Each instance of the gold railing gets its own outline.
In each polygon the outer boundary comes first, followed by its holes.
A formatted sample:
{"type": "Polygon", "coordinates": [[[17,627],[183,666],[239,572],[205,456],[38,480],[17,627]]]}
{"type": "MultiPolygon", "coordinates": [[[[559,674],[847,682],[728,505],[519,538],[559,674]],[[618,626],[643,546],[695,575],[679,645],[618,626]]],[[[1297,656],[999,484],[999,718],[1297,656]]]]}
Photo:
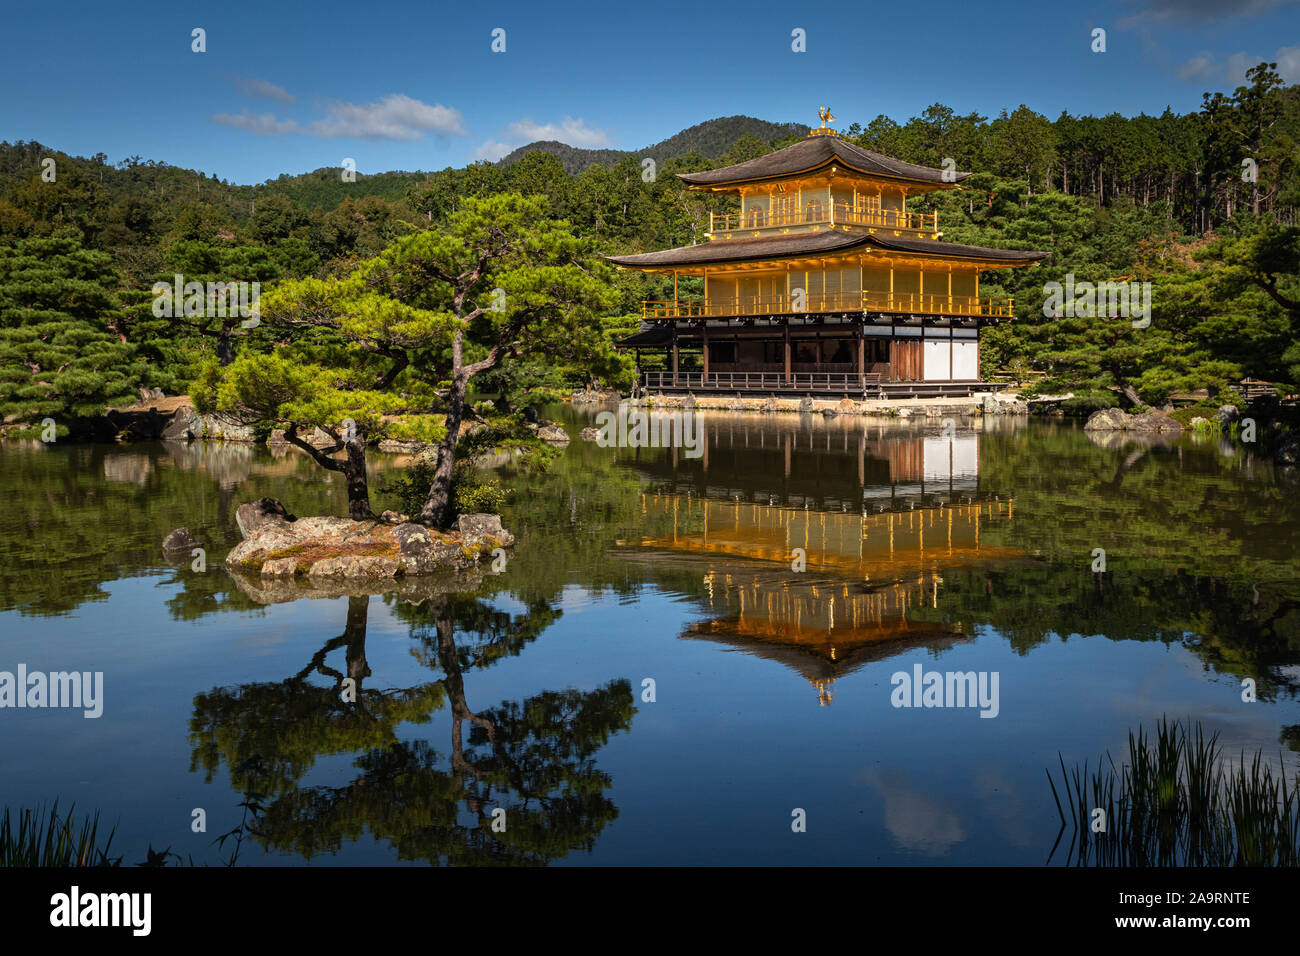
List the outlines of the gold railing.
{"type": "Polygon", "coordinates": [[[795,298],[784,294],[772,296],[712,297],[707,300],[653,300],[643,302],[643,319],[744,316],[859,311],[993,317],[1012,317],[1014,300],[1009,296],[971,296],[940,293],[865,292],[857,293],[817,294],[795,298]]]}
{"type": "Polygon", "coordinates": [[[782,211],[772,211],[753,209],[741,213],[723,214],[710,214],[710,233],[719,233],[800,225],[843,224],[921,232],[937,232],[937,213],[918,213],[876,208],[854,210],[850,204],[807,203],[800,208],[782,211]]]}

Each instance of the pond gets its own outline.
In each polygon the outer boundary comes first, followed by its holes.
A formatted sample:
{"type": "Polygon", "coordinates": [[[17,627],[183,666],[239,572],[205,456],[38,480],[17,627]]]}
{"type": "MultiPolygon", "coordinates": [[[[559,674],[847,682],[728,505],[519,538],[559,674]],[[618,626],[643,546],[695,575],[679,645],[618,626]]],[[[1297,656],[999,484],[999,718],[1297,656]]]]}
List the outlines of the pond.
{"type": "MultiPolygon", "coordinates": [[[[1294,775],[1300,743],[1300,576],[1295,559],[1300,517],[1294,483],[1240,444],[1190,435],[1155,444],[1093,440],[1075,424],[1019,421],[889,424],[816,416],[701,413],[697,448],[605,448],[576,438],[595,412],[554,409],[575,439],[546,474],[501,472],[511,496],[502,518],[519,540],[503,567],[466,592],[432,582],[391,593],[272,598],[228,576],[220,562],[238,539],[236,506],[269,494],[298,514],[345,513],[342,482],[298,454],[242,445],[3,445],[0,449],[0,671],[102,673],[98,717],[76,707],[0,708],[3,802],[12,808],[61,801],[117,827],[112,849],[130,865],[163,848],[201,865],[230,859],[234,844],[213,841],[241,824],[246,793],[263,809],[238,853],[239,865],[449,863],[1042,865],[1062,825],[1044,771],[1125,751],[1128,733],[1168,715],[1217,731],[1230,760],[1256,749],[1294,775]],[[185,525],[206,545],[205,562],[164,559],[161,538],[185,525]],[[355,701],[338,691],[351,677],[355,701]]],[[[376,455],[372,485],[403,460],[376,455]]]]}

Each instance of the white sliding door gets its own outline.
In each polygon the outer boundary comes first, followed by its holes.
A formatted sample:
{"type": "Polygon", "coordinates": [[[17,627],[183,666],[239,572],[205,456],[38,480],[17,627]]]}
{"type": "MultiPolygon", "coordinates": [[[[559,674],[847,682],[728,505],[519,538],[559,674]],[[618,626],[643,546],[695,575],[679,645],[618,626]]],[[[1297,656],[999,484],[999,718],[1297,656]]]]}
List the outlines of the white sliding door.
{"type": "Polygon", "coordinates": [[[923,362],[923,377],[925,381],[946,380],[952,378],[950,365],[951,357],[950,341],[946,338],[941,340],[926,339],[924,343],[923,362]]]}
{"type": "Polygon", "coordinates": [[[978,342],[971,340],[954,340],[952,344],[952,379],[957,380],[975,380],[979,378],[978,359],[978,342]]]}

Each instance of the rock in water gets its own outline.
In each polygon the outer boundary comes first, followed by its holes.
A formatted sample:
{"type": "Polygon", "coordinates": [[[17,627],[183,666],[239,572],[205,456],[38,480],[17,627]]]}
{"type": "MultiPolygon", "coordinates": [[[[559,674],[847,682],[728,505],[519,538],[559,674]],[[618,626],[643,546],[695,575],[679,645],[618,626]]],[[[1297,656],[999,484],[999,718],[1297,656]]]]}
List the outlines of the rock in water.
{"type": "Polygon", "coordinates": [[[1232,404],[1221,406],[1218,410],[1218,417],[1221,424],[1225,426],[1237,421],[1239,417],[1238,409],[1232,404]]]}
{"type": "Polygon", "coordinates": [[[582,429],[580,436],[583,441],[594,442],[598,440],[602,430],[591,426],[582,429]]]}
{"type": "Polygon", "coordinates": [[[359,521],[335,516],[295,518],[277,513],[274,498],[240,506],[240,513],[257,526],[227,555],[226,567],[233,571],[255,574],[264,579],[291,579],[302,574],[310,579],[373,582],[452,569],[467,570],[498,548],[511,547],[515,538],[502,527],[498,515],[463,515],[459,530],[443,532],[410,522],[395,525],[374,519],[359,521]]]}
{"type": "Polygon", "coordinates": [[[536,431],[537,437],[549,443],[558,444],[566,444],[570,442],[570,437],[564,429],[557,425],[548,424],[540,426],[536,431]]]}
{"type": "Polygon", "coordinates": [[[282,504],[276,498],[264,497],[255,502],[247,503],[239,506],[236,512],[236,523],[244,539],[248,539],[262,529],[269,527],[280,529],[297,520],[294,516],[288,513],[282,504]]]}
{"type": "Polygon", "coordinates": [[[266,560],[261,567],[261,574],[263,578],[292,578],[297,572],[297,560],[291,557],[266,560]]]}
{"type": "Polygon", "coordinates": [[[1095,411],[1088,419],[1084,427],[1084,431],[1097,431],[1120,430],[1124,429],[1130,417],[1126,412],[1118,408],[1111,408],[1095,411]]]}
{"type": "Polygon", "coordinates": [[[462,536],[468,541],[473,541],[487,539],[494,539],[500,542],[500,546],[509,547],[515,543],[515,537],[504,528],[497,514],[481,514],[459,515],[457,527],[462,536]]]}
{"type": "Polygon", "coordinates": [[[1149,412],[1130,417],[1124,427],[1129,431],[1138,432],[1179,433],[1183,430],[1181,425],[1174,419],[1160,412],[1149,412]]]}
{"type": "Polygon", "coordinates": [[[182,406],[174,412],[169,421],[164,427],[160,436],[163,441],[190,441],[197,437],[202,429],[201,421],[192,407],[182,406]]]}
{"type": "Polygon", "coordinates": [[[1182,433],[1183,427],[1176,420],[1160,412],[1148,412],[1132,416],[1118,408],[1098,410],[1090,416],[1084,427],[1084,431],[1123,431],[1139,433],[1182,433]]]}
{"type": "Polygon", "coordinates": [[[340,578],[352,580],[376,578],[395,578],[402,569],[397,560],[381,555],[341,555],[321,559],[312,564],[307,573],[310,578],[340,578]]]}
{"type": "Polygon", "coordinates": [[[202,547],[201,543],[192,534],[188,528],[182,527],[172,531],[163,540],[162,546],[165,551],[188,551],[198,547],[202,547]]]}

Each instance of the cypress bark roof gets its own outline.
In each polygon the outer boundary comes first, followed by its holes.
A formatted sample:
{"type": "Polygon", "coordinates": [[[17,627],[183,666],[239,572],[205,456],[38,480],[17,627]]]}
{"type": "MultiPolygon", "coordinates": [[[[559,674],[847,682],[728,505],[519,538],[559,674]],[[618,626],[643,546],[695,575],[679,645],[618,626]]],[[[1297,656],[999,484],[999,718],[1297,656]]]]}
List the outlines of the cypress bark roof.
{"type": "Polygon", "coordinates": [[[671,340],[671,332],[667,329],[656,327],[643,327],[628,337],[614,344],[623,347],[650,347],[668,344],[671,340]]]}
{"type": "Polygon", "coordinates": [[[936,255],[945,257],[1003,261],[1010,263],[1029,263],[1048,257],[1049,252],[995,249],[926,239],[846,232],[820,232],[729,240],[716,240],[695,245],[647,253],[606,257],[611,263],[632,268],[654,268],[784,258],[842,252],[861,246],[875,246],[887,250],[936,255]]]}
{"type": "Polygon", "coordinates": [[[969,177],[970,172],[953,172],[951,181],[943,180],[943,170],[905,162],[857,146],[836,136],[824,135],[810,137],[761,157],[718,169],[695,173],[677,174],[681,180],[692,186],[713,186],[744,183],[807,172],[835,163],[864,174],[922,183],[949,185],[969,177]]]}

